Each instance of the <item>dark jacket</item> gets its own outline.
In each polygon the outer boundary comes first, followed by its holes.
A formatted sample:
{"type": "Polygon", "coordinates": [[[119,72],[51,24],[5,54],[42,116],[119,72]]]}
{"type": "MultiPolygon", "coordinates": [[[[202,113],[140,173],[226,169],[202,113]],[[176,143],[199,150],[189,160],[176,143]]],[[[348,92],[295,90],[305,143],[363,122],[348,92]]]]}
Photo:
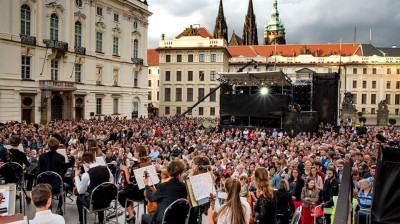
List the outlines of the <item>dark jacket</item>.
{"type": "Polygon", "coordinates": [[[333,197],[334,196],[338,196],[339,190],[339,182],[336,178],[332,180],[327,179],[324,184],[322,194],[322,198],[325,205],[324,207],[329,208],[333,206],[334,206],[333,197]]]}
{"type": "Polygon", "coordinates": [[[63,177],[66,171],[65,158],[64,156],[56,152],[57,151],[50,150],[49,152],[42,154],[44,155],[39,156],[39,165],[38,174],[39,174],[46,171],[52,171],[57,173],[62,177],[63,177]]]}
{"type": "Polygon", "coordinates": [[[281,189],[280,189],[276,192],[277,202],[277,214],[287,215],[288,214],[294,213],[294,207],[292,199],[290,194],[288,191],[281,189]]]}
{"type": "Polygon", "coordinates": [[[187,190],[185,184],[176,178],[171,178],[168,182],[162,183],[157,186],[157,190],[153,193],[149,186],[145,186],[146,195],[149,201],[153,202],[157,202],[157,208],[154,215],[152,223],[161,223],[164,213],[167,207],[176,200],[182,198],[187,199],[187,190]]]}
{"type": "MultiPolygon", "coordinates": [[[[295,194],[291,196],[295,196],[296,197],[296,201],[301,201],[301,193],[304,186],[305,182],[301,177],[298,177],[295,189],[295,194]]],[[[293,181],[294,180],[289,179],[289,187],[293,181]]]]}

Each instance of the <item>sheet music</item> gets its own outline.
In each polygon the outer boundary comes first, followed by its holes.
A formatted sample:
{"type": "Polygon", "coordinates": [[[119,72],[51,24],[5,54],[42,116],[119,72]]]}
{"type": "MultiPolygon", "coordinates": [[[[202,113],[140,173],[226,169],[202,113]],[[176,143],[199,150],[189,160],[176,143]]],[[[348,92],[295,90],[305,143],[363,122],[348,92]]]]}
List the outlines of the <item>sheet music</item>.
{"type": "Polygon", "coordinates": [[[60,148],[56,150],[56,152],[64,156],[66,164],[67,163],[69,162],[68,157],[66,151],[66,149],[62,148],[60,148]]]}
{"type": "Polygon", "coordinates": [[[3,195],[3,199],[0,204],[0,214],[1,216],[8,215],[12,215],[8,213],[10,212],[9,209],[10,191],[7,189],[0,189],[0,193],[4,194],[3,195]]]}
{"type": "Polygon", "coordinates": [[[150,166],[143,167],[133,170],[139,189],[143,189],[145,186],[144,181],[143,183],[144,175],[144,171],[147,171],[149,175],[149,185],[154,185],[159,183],[160,181],[156,171],[154,165],[150,165],[150,166]]]}
{"type": "Polygon", "coordinates": [[[215,191],[212,178],[211,173],[207,172],[206,173],[193,176],[189,177],[193,191],[196,201],[198,201],[202,199],[210,197],[210,193],[216,192],[215,191]]]}

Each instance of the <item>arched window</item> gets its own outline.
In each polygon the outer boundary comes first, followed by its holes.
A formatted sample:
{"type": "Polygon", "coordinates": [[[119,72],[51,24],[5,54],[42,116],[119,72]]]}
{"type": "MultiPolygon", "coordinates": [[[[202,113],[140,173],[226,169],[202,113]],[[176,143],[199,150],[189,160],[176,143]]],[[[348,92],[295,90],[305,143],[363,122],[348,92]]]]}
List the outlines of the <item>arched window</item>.
{"type": "Polygon", "coordinates": [[[81,47],[82,39],[82,24],[78,21],[76,22],[75,23],[75,47],[81,47]]]}
{"type": "Polygon", "coordinates": [[[75,0],[75,3],[77,7],[82,7],[83,6],[82,1],[83,0],[75,0]]]}
{"type": "Polygon", "coordinates": [[[135,31],[138,30],[138,22],[136,19],[133,24],[133,28],[135,31]]]}
{"type": "Polygon", "coordinates": [[[135,39],[133,45],[133,58],[138,58],[139,47],[139,43],[137,39],[135,39]]]}
{"type": "Polygon", "coordinates": [[[50,18],[50,39],[53,40],[58,40],[59,24],[59,19],[57,15],[53,13],[50,18]]]}
{"type": "Polygon", "coordinates": [[[31,10],[29,6],[25,4],[21,6],[21,35],[25,35],[30,36],[31,17],[31,10]]]}

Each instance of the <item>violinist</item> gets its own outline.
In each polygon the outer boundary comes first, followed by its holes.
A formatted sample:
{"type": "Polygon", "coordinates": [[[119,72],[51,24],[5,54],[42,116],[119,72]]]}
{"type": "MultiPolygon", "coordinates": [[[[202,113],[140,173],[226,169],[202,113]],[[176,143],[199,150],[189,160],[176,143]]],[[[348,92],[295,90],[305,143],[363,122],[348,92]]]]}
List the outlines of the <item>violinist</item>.
{"type": "MultiPolygon", "coordinates": [[[[126,164],[126,158],[121,158],[121,161],[119,169],[121,174],[121,178],[125,183],[122,190],[118,194],[118,200],[121,206],[125,208],[125,201],[128,199],[136,201],[144,201],[144,189],[139,190],[133,170],[139,168],[141,164],[150,162],[150,158],[148,156],[147,149],[143,146],[138,146],[134,152],[133,163],[129,168],[126,164]]],[[[128,213],[128,217],[127,222],[130,223],[134,223],[136,218],[134,212],[133,203],[128,203],[126,209],[128,213]]],[[[124,153],[120,151],[118,156],[122,156],[120,155],[124,153]]]]}
{"type": "Polygon", "coordinates": [[[178,199],[183,198],[188,198],[187,190],[185,185],[182,181],[182,174],[185,168],[183,162],[176,160],[170,163],[167,168],[168,173],[171,178],[166,182],[160,183],[157,187],[157,189],[154,193],[149,186],[149,178],[145,175],[144,181],[146,194],[149,201],[153,202],[157,202],[157,208],[155,212],[154,216],[147,214],[142,214],[142,224],[146,224],[161,223],[165,211],[168,206],[173,202],[178,199]]]}

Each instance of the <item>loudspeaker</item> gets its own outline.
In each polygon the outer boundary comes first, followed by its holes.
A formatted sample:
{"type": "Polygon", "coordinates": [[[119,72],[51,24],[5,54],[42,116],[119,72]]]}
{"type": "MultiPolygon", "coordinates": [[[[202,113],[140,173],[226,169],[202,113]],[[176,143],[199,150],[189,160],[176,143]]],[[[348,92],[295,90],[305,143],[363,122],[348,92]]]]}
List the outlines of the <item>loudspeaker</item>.
{"type": "Polygon", "coordinates": [[[336,124],[336,120],[338,115],[338,83],[337,74],[315,74],[313,80],[313,111],[318,111],[318,123],[324,122],[325,123],[336,124]]]}

